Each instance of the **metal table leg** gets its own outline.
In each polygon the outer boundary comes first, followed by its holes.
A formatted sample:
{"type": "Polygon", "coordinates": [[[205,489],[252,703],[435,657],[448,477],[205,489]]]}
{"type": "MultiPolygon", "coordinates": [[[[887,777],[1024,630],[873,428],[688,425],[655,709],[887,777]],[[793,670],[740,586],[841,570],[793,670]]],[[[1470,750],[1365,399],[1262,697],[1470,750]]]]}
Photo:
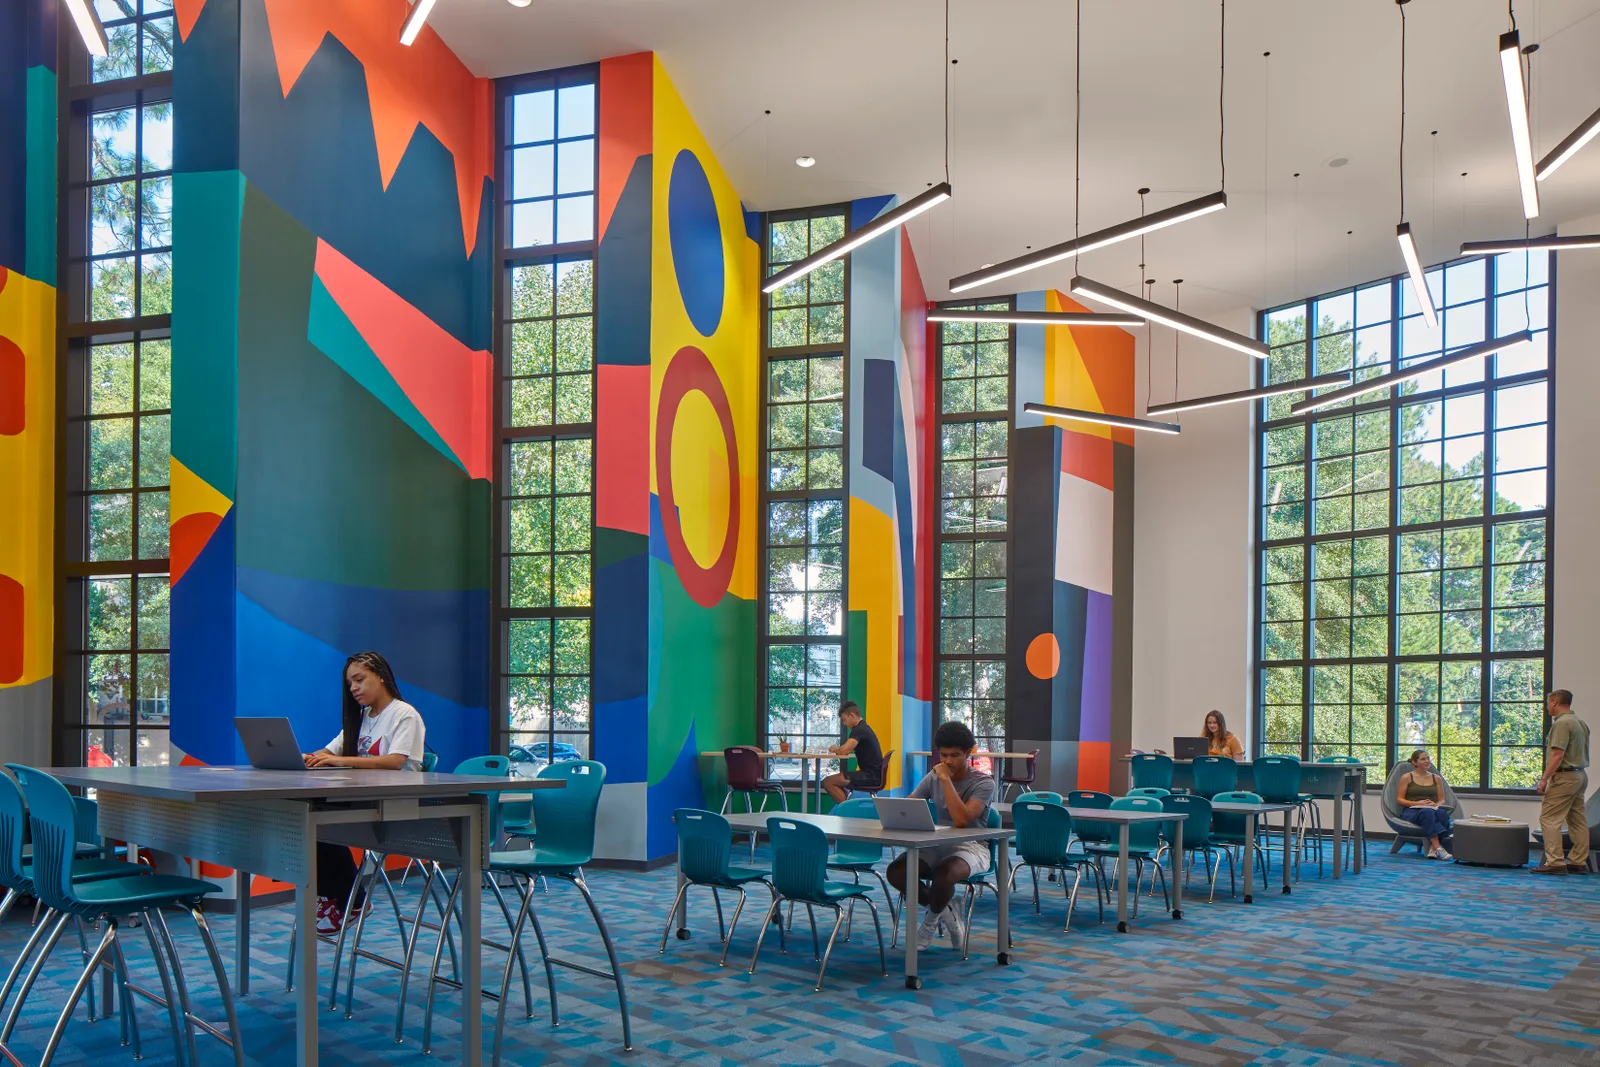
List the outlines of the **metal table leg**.
{"type": "Polygon", "coordinates": [[[907,848],[905,854],[906,888],[907,902],[903,909],[906,917],[906,928],[904,954],[905,987],[913,990],[921,988],[921,980],[918,974],[917,924],[920,920],[920,864],[919,849],[914,845],[907,848]]]}
{"type": "Polygon", "coordinates": [[[1172,849],[1169,854],[1172,871],[1172,919],[1179,920],[1183,919],[1182,900],[1183,884],[1182,869],[1185,859],[1183,844],[1184,820],[1180,819],[1172,822],[1173,830],[1172,849]]]}
{"type": "Polygon", "coordinates": [[[1291,837],[1289,813],[1285,812],[1283,844],[1285,859],[1283,866],[1282,893],[1286,895],[1292,893],[1289,866],[1287,860],[1291,837]]]}
{"type": "MultiPolygon", "coordinates": [[[[1245,835],[1243,855],[1244,879],[1244,903],[1249,904],[1253,903],[1253,870],[1257,824],[1257,814],[1249,811],[1245,816],[1245,835]]],[[[1288,861],[1286,854],[1284,861],[1286,866],[1288,861]]]]}
{"type": "Polygon", "coordinates": [[[1128,906],[1126,876],[1130,864],[1129,847],[1129,824],[1125,822],[1119,824],[1118,845],[1117,928],[1119,933],[1127,933],[1128,906]]]}
{"type": "Polygon", "coordinates": [[[296,1067],[316,1067],[318,1060],[318,996],[316,888],[317,880],[317,848],[315,822],[308,826],[305,863],[306,883],[295,887],[295,904],[298,926],[295,936],[298,943],[294,947],[300,969],[300,979],[294,992],[296,1019],[296,1067]]]}
{"type": "MultiPolygon", "coordinates": [[[[485,802],[481,801],[463,820],[461,885],[469,890],[462,894],[461,934],[463,950],[461,957],[463,1067],[479,1067],[482,1049],[481,922],[483,850],[483,810],[485,802]]],[[[509,975],[513,960],[508,957],[506,970],[509,975]]]]}
{"type": "Polygon", "coordinates": [[[236,996],[242,997],[249,994],[250,972],[250,935],[252,874],[238,870],[235,875],[236,909],[235,943],[236,967],[236,996]]]}
{"type": "Polygon", "coordinates": [[[1008,903],[1009,893],[1008,889],[1010,865],[1009,850],[1009,838],[1003,836],[998,840],[997,891],[997,962],[1002,965],[1008,965],[1011,961],[1008,903]]]}
{"type": "Polygon", "coordinates": [[[1353,873],[1360,873],[1364,866],[1364,806],[1367,772],[1366,767],[1360,767],[1358,774],[1358,780],[1355,794],[1357,802],[1354,810],[1352,842],[1353,853],[1352,860],[1353,873]]]}
{"type": "Polygon", "coordinates": [[[1346,776],[1340,775],[1341,789],[1334,795],[1333,827],[1334,833],[1332,852],[1333,877],[1338,880],[1342,875],[1343,849],[1343,786],[1346,781],[1346,776]]]}

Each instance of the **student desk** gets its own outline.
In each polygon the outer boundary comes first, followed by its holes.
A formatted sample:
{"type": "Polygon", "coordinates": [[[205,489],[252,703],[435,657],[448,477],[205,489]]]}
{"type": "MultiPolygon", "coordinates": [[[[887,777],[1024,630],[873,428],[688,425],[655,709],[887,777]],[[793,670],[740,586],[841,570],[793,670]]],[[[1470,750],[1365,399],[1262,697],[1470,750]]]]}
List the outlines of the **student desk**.
{"type": "MultiPolygon", "coordinates": [[[[250,872],[294,884],[301,980],[295,989],[297,1067],[314,1067],[318,1061],[318,983],[316,979],[316,845],[319,840],[459,865],[465,885],[480,885],[487,831],[484,799],[476,793],[565,787],[561,780],[500,778],[403,771],[324,769],[300,771],[263,771],[247,768],[150,766],[125,768],[45,768],[68,786],[97,789],[101,835],[232,868],[238,872],[237,985],[242,993],[248,989],[250,872]]],[[[481,893],[462,893],[462,943],[475,949],[462,953],[463,1004],[478,1006],[481,987],[481,893]]],[[[469,1009],[462,1016],[464,1067],[480,1065],[483,1013],[469,1009]]]]}
{"type": "MultiPolygon", "coordinates": [[[[1008,894],[1005,890],[1010,870],[1009,843],[1014,831],[1005,828],[941,826],[932,831],[887,830],[876,820],[798,813],[757,813],[751,814],[732,814],[725,816],[734,831],[766,831],[768,818],[781,818],[815,825],[832,841],[844,840],[865,842],[906,851],[908,872],[918,872],[919,848],[965,841],[996,841],[998,845],[996,875],[998,887],[997,962],[1007,966],[1013,957],[1009,947],[1008,894]]],[[[906,989],[921,989],[921,980],[918,974],[917,920],[920,879],[908,878],[904,948],[904,972],[906,989]]],[[[687,903],[677,913],[679,936],[685,938],[687,903]]],[[[679,888],[683,881],[680,867],[679,888]]]]}
{"type": "MultiPolygon", "coordinates": [[[[1288,815],[1297,806],[1289,803],[1241,803],[1212,801],[1213,812],[1244,815],[1246,823],[1245,842],[1243,848],[1244,884],[1244,903],[1253,903],[1252,882],[1257,820],[1261,816],[1273,813],[1284,813],[1282,868],[1282,894],[1290,894],[1290,831],[1288,815]]],[[[1181,851],[1175,848],[1174,871],[1178,870],[1184,862],[1181,851]]],[[[1337,850],[1334,859],[1336,873],[1339,860],[1337,850]]],[[[1175,873],[1174,881],[1181,884],[1182,878],[1175,873]]]]}
{"type": "MultiPolygon", "coordinates": [[[[1175,855],[1182,855],[1183,824],[1187,817],[1186,813],[1076,807],[1070,806],[1066,808],[1074,821],[1089,821],[1117,825],[1118,849],[1117,856],[1122,877],[1117,880],[1117,932],[1128,932],[1128,917],[1127,875],[1130,870],[1129,841],[1129,827],[1136,823],[1170,823],[1173,827],[1172,849],[1175,855]]],[[[1011,815],[1014,803],[997,803],[992,807],[1005,818],[1011,815]]],[[[1172,919],[1182,920],[1181,898],[1174,895],[1172,919]]]]}

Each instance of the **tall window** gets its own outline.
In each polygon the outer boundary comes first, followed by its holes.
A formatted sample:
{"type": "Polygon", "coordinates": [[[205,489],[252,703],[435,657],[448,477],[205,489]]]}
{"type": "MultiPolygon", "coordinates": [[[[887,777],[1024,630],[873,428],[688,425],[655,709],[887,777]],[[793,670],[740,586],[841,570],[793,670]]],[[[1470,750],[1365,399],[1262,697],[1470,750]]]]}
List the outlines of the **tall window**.
{"type": "MultiPolygon", "coordinates": [[[[772,748],[787,740],[797,751],[836,743],[840,730],[837,716],[843,693],[846,631],[846,375],[847,258],[832,262],[775,292],[768,299],[765,341],[765,474],[761,497],[763,532],[761,663],[766,743],[772,748]]],[[[796,215],[768,216],[766,253],[769,274],[843,236],[845,224],[843,208],[829,208],[796,215]]],[[[799,773],[795,767],[779,763],[778,773],[799,773]]]]}
{"type": "Polygon", "coordinates": [[[1384,766],[1425,748],[1457,788],[1529,790],[1539,778],[1548,666],[1546,540],[1551,517],[1550,258],[1541,251],[1455,261],[1426,274],[1441,324],[1429,330],[1405,275],[1269,311],[1261,319],[1272,353],[1263,370],[1264,383],[1351,369],[1358,381],[1528,327],[1535,339],[1483,361],[1471,361],[1326,410],[1295,416],[1288,409],[1303,393],[1262,402],[1258,691],[1263,749],[1312,759],[1347,753],[1384,766]]]}
{"type": "Polygon", "coordinates": [[[60,355],[65,447],[61,462],[65,540],[60,590],[61,650],[58,759],[102,766],[170,763],[169,610],[171,236],[173,112],[171,97],[171,6],[145,1],[143,15],[134,0],[98,0],[110,44],[110,56],[91,60],[74,33],[62,33],[64,89],[60,121],[66,148],[59,195],[64,247],[59,295],[65,324],[60,355]]]}
{"type": "MultiPolygon", "coordinates": [[[[1010,419],[1013,342],[1011,325],[996,323],[943,323],[940,328],[939,417],[940,422],[939,587],[939,639],[937,655],[938,721],[957,720],[970,725],[982,749],[1005,749],[1006,633],[1009,542],[1008,512],[1010,419]]],[[[1011,310],[1010,301],[953,307],[1011,310]]]]}
{"type": "Polygon", "coordinates": [[[594,496],[595,86],[592,67],[507,82],[502,91],[504,153],[501,178],[499,333],[497,346],[499,447],[496,610],[501,712],[499,723],[509,744],[525,748],[539,761],[592,755],[591,675],[594,496]]]}

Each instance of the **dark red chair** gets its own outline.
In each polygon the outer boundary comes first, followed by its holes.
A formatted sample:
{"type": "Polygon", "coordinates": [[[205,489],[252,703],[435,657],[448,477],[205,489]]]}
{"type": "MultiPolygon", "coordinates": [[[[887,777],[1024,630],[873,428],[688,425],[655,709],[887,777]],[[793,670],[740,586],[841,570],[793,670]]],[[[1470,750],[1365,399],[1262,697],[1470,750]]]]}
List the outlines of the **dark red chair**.
{"type": "Polygon", "coordinates": [[[1003,786],[1001,800],[1005,800],[1011,788],[1016,785],[1026,791],[1035,783],[1037,757],[1039,749],[1030,750],[1026,758],[1003,760],[1001,778],[1003,786]]]}
{"type": "Polygon", "coordinates": [[[845,786],[847,794],[863,794],[874,797],[880,792],[888,787],[889,769],[897,750],[890,750],[884,754],[879,777],[875,783],[867,784],[852,784],[846,781],[845,786]]]}
{"type": "Polygon", "coordinates": [[[780,810],[785,808],[783,783],[762,777],[764,768],[760,750],[750,746],[736,746],[724,749],[728,780],[728,793],[720,810],[723,815],[728,813],[733,795],[743,794],[747,812],[754,812],[753,795],[762,794],[762,812],[767,811],[767,796],[776,795],[780,800],[780,810]]]}

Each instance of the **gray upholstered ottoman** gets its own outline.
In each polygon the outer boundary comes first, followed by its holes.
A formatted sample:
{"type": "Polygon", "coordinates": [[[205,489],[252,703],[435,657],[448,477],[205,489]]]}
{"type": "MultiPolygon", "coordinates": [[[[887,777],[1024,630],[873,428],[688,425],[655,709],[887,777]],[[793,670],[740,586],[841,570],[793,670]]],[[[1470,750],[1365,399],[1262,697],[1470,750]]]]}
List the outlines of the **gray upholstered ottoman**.
{"type": "Polygon", "coordinates": [[[1453,823],[1453,856],[1457,862],[1475,865],[1515,867],[1526,865],[1529,854],[1529,825],[1518,822],[1491,822],[1474,819],[1460,819],[1453,823]]]}

